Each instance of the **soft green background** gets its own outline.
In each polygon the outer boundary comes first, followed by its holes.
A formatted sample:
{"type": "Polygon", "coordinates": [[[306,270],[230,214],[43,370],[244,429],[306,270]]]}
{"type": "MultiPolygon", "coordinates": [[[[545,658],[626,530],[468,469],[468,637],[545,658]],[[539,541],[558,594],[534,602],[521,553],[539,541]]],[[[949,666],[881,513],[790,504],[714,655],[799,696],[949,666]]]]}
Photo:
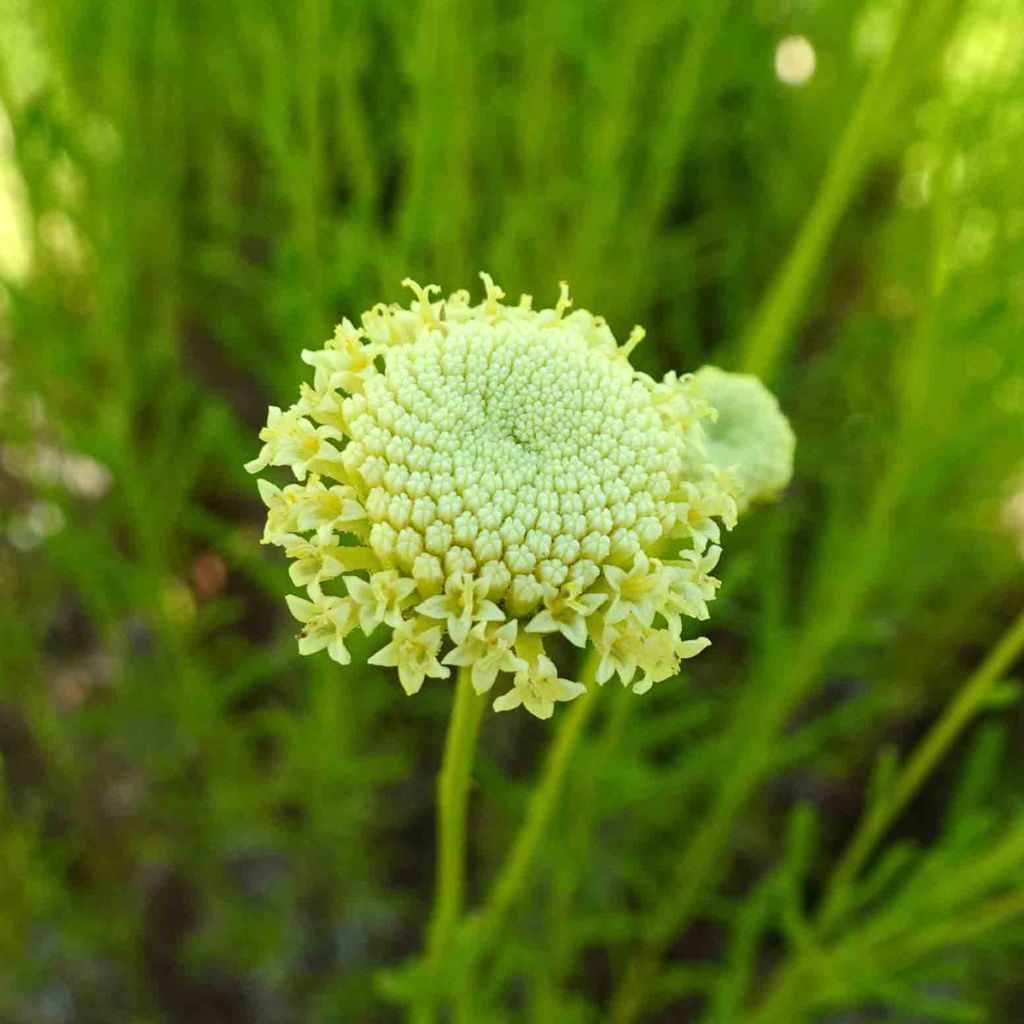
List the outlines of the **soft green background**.
{"type": "MultiPolygon", "coordinates": [[[[408,959],[419,949],[433,870],[433,786],[451,688],[438,682],[408,700],[389,673],[296,656],[283,559],[258,545],[262,510],[243,465],[267,405],[290,403],[305,371],[298,354],[374,301],[399,299],[402,276],[478,291],[477,271],[549,304],[560,280],[624,336],[635,321],[649,328],[637,362],[650,371],[694,369],[705,361],[757,370],[776,389],[800,439],[792,489],[728,537],[707,653],[642,700],[608,691],[574,761],[569,791],[521,902],[488,958],[472,1021],[601,1022],[630,961],[655,935],[663,969],[645,985],[643,1021],[1018,1022],[1024,1019],[1024,717],[1014,687],[1000,682],[877,844],[839,922],[821,923],[821,897],[863,810],[890,793],[898,766],[1020,612],[1024,592],[1024,4],[1019,0],[645,0],[104,0],[0,0],[0,1021],[21,1024],[381,1022],[399,1019],[425,983],[408,959]],[[775,51],[794,34],[810,40],[817,67],[801,86],[780,81],[775,51]]],[[[480,898],[517,826],[531,778],[557,725],[515,714],[485,720],[470,826],[470,901],[480,898]]]]}

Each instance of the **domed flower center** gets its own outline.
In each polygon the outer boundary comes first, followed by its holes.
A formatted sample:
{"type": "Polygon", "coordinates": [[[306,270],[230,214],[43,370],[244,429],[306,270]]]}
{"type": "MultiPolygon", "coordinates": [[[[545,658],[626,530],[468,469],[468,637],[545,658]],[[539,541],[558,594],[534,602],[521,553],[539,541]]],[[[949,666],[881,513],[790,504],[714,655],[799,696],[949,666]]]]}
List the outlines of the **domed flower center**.
{"type": "MultiPolygon", "coordinates": [[[[667,495],[685,457],[687,438],[661,417],[625,359],[610,359],[572,331],[556,326],[538,330],[532,323],[492,325],[472,321],[431,333],[389,352],[387,373],[369,378],[362,394],[346,400],[343,413],[352,442],[350,460],[369,456],[354,468],[364,483],[370,523],[391,528],[371,532],[371,543],[382,557],[391,556],[392,530],[415,530],[423,537],[425,549],[472,572],[487,563],[502,563],[512,575],[533,575],[540,583],[562,584],[574,563],[628,562],[673,525],[674,509],[667,495]],[[444,543],[430,543],[431,528],[444,543]]],[[[411,554],[417,546],[408,535],[403,550],[411,554]]]]}

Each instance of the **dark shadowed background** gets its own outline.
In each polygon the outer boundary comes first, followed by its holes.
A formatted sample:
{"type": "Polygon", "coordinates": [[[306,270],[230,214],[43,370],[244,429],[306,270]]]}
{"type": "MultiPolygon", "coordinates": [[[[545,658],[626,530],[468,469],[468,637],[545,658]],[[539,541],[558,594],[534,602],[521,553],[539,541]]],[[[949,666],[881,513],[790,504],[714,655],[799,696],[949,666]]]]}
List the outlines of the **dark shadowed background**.
{"type": "MultiPolygon", "coordinates": [[[[561,278],[623,337],[637,321],[649,330],[636,362],[651,373],[711,362],[756,371],[776,390],[798,433],[797,477],[783,501],[742,524],[727,541],[707,654],[643,699],[605,692],[527,892],[489,960],[473,1021],[598,1022],[657,919],[667,946],[640,1020],[755,1024],[1024,1021],[1024,715],[1006,675],[1023,638],[1011,634],[992,684],[865,857],[840,921],[819,912],[858,820],[887,797],[905,759],[1020,613],[1024,586],[1024,7],[1019,0],[644,0],[294,0],[0,0],[0,1020],[6,1024],[271,1024],[398,1021],[417,998],[416,971],[396,969],[420,948],[433,871],[433,784],[452,690],[439,682],[408,700],[390,674],[365,666],[366,645],[348,669],[296,654],[284,560],[258,544],[264,511],[245,472],[267,404],[289,405],[305,372],[298,355],[374,302],[401,299],[404,275],[479,294],[478,271],[550,305],[561,278]]],[[[470,900],[478,898],[512,836],[554,724],[511,715],[486,718],[470,823],[470,900]]]]}

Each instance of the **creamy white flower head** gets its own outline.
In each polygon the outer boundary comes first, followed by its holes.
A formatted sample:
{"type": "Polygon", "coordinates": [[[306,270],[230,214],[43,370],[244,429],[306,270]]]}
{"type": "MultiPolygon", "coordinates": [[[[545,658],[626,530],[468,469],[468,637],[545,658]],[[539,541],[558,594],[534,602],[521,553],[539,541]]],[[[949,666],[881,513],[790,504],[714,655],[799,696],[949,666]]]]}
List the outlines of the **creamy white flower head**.
{"type": "Polygon", "coordinates": [[[712,366],[704,366],[695,376],[715,414],[705,426],[708,455],[720,466],[735,473],[741,485],[739,504],[741,512],[753,504],[773,498],[787,486],[793,474],[795,435],[775,396],[753,375],[731,373],[712,366]]]}
{"type": "Polygon", "coordinates": [[[308,588],[313,603],[293,598],[291,608],[305,625],[302,650],[327,646],[338,660],[348,656],[342,640],[357,623],[367,635],[385,627],[392,636],[370,662],[396,668],[406,692],[415,693],[427,678],[447,678],[450,665],[467,666],[477,691],[489,691],[500,676],[512,677],[512,688],[494,703],[500,710],[522,705],[540,718],[582,691],[580,684],[559,678],[553,658],[556,646],[594,644],[600,659],[599,682],[615,676],[640,691],[672,674],[708,641],[681,639],[682,617],[705,619],[718,582],[709,574],[718,558],[721,527],[731,528],[737,515],[736,486],[727,464],[708,454],[704,433],[713,410],[696,376],[669,374],[659,382],[632,369],[628,356],[644,335],[637,327],[621,347],[602,318],[572,307],[565,284],[554,307],[534,311],[530,297],[505,306],[503,292],[484,273],[485,301],[473,306],[466,291],[440,300],[437,287],[404,282],[416,296],[408,307],[379,305],[362,315],[360,328],[345,320],[322,349],[302,353],[314,376],[290,410],[272,408],[252,472],[286,465],[297,481],[282,487],[260,480],[260,492],[269,509],[264,541],[286,548],[295,584],[308,588]]]}

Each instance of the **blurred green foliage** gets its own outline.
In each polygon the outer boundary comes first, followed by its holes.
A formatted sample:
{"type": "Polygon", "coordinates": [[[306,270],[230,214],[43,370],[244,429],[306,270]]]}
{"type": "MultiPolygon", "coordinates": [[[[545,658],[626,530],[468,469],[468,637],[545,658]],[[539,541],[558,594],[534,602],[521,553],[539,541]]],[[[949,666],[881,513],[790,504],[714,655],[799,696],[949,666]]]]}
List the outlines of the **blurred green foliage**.
{"type": "MultiPolygon", "coordinates": [[[[18,1023],[393,1021],[426,990],[414,962],[431,892],[433,787],[451,688],[437,683],[409,701],[385,672],[296,656],[284,566],[258,546],[263,511],[244,471],[266,405],[292,401],[302,348],[327,336],[340,317],[397,296],[403,275],[462,288],[485,268],[508,290],[553,298],[558,279],[624,335],[637,319],[649,328],[638,361],[651,372],[717,363],[760,371],[777,389],[799,435],[797,478],[785,500],[737,528],[726,547],[710,652],[641,701],[603,692],[523,900],[481,958],[478,984],[460,1002],[466,1021],[1017,1022],[1024,1018],[1024,785],[1018,693],[1006,680],[1021,642],[1024,539],[1024,10],[1018,0],[755,0],[648,0],[617,5],[594,0],[106,1],[0,0],[0,1021],[18,1023]],[[1010,628],[974,687],[960,689],[1010,628]]],[[[553,729],[524,716],[486,719],[472,803],[470,902],[481,899],[514,834],[553,729]]]]}

